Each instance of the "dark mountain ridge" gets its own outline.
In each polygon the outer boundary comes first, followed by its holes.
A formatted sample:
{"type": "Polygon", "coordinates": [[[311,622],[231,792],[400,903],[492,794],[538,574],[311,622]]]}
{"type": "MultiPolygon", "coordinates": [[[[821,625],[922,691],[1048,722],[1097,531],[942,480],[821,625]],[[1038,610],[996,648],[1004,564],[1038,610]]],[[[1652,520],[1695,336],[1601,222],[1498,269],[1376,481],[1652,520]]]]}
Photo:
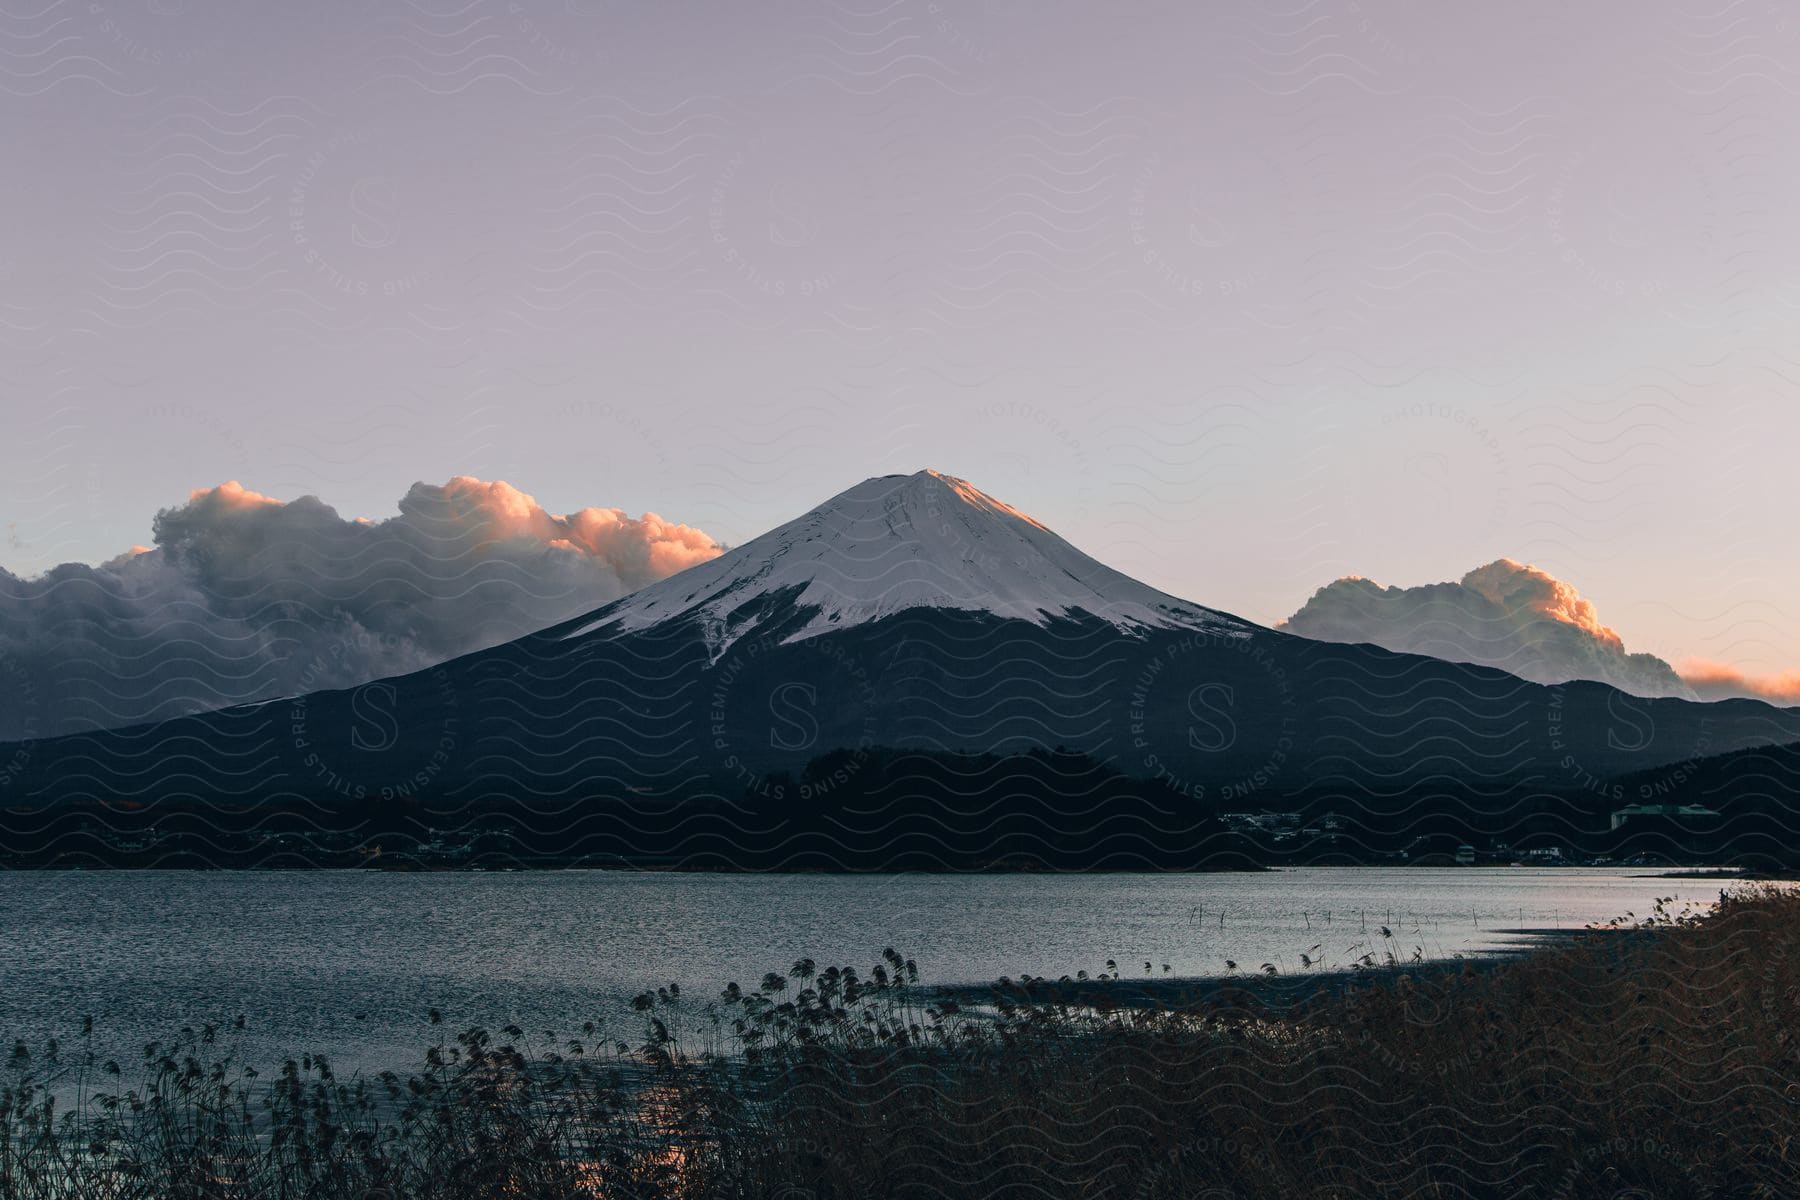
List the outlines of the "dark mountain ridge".
{"type": "MultiPolygon", "coordinates": [[[[401,812],[422,829],[458,829],[499,816],[541,841],[603,835],[621,856],[679,861],[703,841],[719,857],[756,823],[760,862],[780,862],[780,803],[768,780],[834,754],[851,775],[875,749],[947,756],[1063,751],[1133,784],[1152,810],[1178,812],[1168,830],[1236,810],[1329,807],[1355,828],[1397,835],[1454,808],[1471,828],[1506,830],[1576,804],[1582,824],[1625,796],[1616,776],[1662,770],[1721,752],[1800,739],[1800,711],[1753,702],[1637,698],[1597,682],[1539,686],[1494,669],[1287,635],[1156,593],[1087,559],[1047,530],[947,477],[921,474],[861,484],[880,536],[845,537],[867,523],[861,507],[842,520],[843,497],[731,554],[563,625],[408,676],[126,729],[0,747],[6,841],[43,836],[61,813],[199,813],[237,828],[246,812],[341,830],[401,812]],[[930,588],[954,589],[957,555],[984,556],[987,582],[1009,596],[997,613],[966,591],[934,605],[930,588]],[[917,531],[922,507],[960,522],[952,543],[917,531]],[[1021,606],[1039,576],[1060,573],[1035,613],[1021,606]],[[812,554],[807,570],[785,577],[776,566],[812,554]]],[[[1047,795],[1040,814],[1047,840],[1061,846],[1105,816],[1047,795]]],[[[893,834],[873,819],[843,826],[844,861],[880,862],[893,834]]],[[[969,818],[944,853],[981,859],[980,822],[969,818]]]]}

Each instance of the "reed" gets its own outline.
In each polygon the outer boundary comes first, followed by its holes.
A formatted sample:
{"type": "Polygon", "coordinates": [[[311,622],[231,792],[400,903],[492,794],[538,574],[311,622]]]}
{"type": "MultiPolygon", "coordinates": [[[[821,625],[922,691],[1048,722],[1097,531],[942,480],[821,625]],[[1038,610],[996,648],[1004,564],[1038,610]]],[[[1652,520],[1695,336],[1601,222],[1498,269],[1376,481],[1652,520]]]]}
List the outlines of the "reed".
{"type": "Polygon", "coordinates": [[[534,1041],[517,1029],[466,1031],[427,1049],[420,1071],[343,1080],[317,1055],[287,1061],[267,1080],[237,1062],[232,1029],[189,1029],[126,1068],[95,1058],[91,1026],[71,1045],[13,1046],[0,1093],[0,1194],[9,1200],[266,1197],[360,1200],[367,1197],[1232,1197],[1795,1196],[1800,1181],[1800,894],[1772,887],[1739,888],[1702,916],[1658,912],[1495,964],[1378,966],[1321,978],[1307,995],[1257,976],[1179,1004],[1146,1002],[1116,967],[1083,981],[1000,981],[976,1001],[922,985],[916,965],[891,949],[867,972],[804,961],[700,1002],[670,986],[637,997],[643,1035],[629,1046],[598,1035],[534,1041]]]}

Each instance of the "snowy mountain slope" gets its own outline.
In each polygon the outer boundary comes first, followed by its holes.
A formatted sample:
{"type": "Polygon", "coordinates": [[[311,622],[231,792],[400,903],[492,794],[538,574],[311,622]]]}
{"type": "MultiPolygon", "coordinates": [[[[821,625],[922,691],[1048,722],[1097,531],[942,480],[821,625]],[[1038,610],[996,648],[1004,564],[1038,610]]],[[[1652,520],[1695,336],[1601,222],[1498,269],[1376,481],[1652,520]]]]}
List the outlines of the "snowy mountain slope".
{"type": "MultiPolygon", "coordinates": [[[[1349,839],[1399,846],[1430,830],[1460,842],[1607,828],[1629,772],[1653,795],[1684,778],[1693,758],[1800,740],[1800,712],[1749,701],[1642,700],[1597,682],[1539,686],[1496,669],[1275,632],[1163,594],[1099,564],[1033,521],[955,478],[925,473],[867,481],[746,546],[581,618],[408,676],[126,729],[0,746],[0,849],[30,843],[80,862],[86,821],[114,828],[121,813],[167,830],[175,812],[211,839],[224,812],[266,828],[318,829],[326,819],[378,846],[384,829],[514,828],[527,844],[657,863],[963,866],[1052,846],[1061,864],[1181,865],[1168,849],[1218,812],[1327,810],[1351,821],[1349,839]],[[1082,755],[1134,782],[1164,825],[1127,821],[1085,773],[1064,788],[907,773],[881,776],[886,755],[1082,755]],[[802,856],[803,831],[824,839],[802,856]]],[[[1787,853],[1781,829],[1758,827],[1764,844],[1787,853]]]]}
{"type": "Polygon", "coordinates": [[[715,655],[768,620],[766,601],[782,593],[811,618],[788,642],[921,608],[975,612],[1043,624],[1050,618],[1085,612],[1128,632],[1165,628],[1248,634],[1246,623],[1153,589],[1092,559],[1032,518],[957,478],[928,471],[874,478],[850,488],[803,515],[719,557],[633,594],[565,628],[564,637],[639,630],[680,618],[698,620],[715,655]]]}

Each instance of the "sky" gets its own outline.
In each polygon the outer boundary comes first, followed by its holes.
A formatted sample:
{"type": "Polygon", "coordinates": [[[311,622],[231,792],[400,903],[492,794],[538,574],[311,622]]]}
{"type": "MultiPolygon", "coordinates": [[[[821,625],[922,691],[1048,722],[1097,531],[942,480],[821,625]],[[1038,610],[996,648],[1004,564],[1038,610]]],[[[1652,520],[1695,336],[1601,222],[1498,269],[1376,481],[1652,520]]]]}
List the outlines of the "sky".
{"type": "Polygon", "coordinates": [[[153,514],[227,481],[281,500],[314,494],[345,517],[389,518],[414,483],[505,479],[554,514],[594,507],[649,512],[739,543],[870,475],[937,467],[1028,511],[1101,560],[1181,597],[1273,624],[1343,574],[1417,586],[1508,557],[1572,582],[1631,649],[1776,673],[1800,666],[1800,559],[1793,552],[1800,315],[1800,22],[1772,2],[1432,4],[1368,0],[1233,4],[903,0],[751,4],[561,0],[41,0],[0,10],[0,406],[0,567],[25,575],[149,542],[153,514]]]}

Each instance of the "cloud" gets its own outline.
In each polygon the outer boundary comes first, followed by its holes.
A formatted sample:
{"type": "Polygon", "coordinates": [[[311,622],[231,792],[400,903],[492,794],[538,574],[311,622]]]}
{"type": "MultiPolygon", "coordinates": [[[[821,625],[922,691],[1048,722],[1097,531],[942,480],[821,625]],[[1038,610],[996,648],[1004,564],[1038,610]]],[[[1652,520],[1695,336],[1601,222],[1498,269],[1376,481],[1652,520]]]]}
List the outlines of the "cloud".
{"type": "Polygon", "coordinates": [[[1541,618],[1571,626],[1586,633],[1603,646],[1618,653],[1624,653],[1622,638],[1613,630],[1600,623],[1592,603],[1579,595],[1573,586],[1552,576],[1538,568],[1503,558],[1466,574],[1460,585],[1476,592],[1507,612],[1541,618]]]}
{"type": "Polygon", "coordinates": [[[98,566],[68,563],[31,580],[0,573],[0,740],[118,726],[407,672],[511,639],[594,608],[720,553],[723,548],[700,530],[647,513],[637,519],[609,507],[553,515],[508,483],[458,476],[442,486],[416,483],[385,520],[346,519],[314,496],[283,502],[231,482],[193,492],[185,504],[156,514],[153,540],[98,566]]]}
{"type": "Polygon", "coordinates": [[[1570,585],[1535,567],[1502,558],[1468,573],[1462,580],[1407,588],[1385,587],[1359,577],[1345,577],[1321,589],[1280,628],[1318,640],[1373,643],[1389,649],[1497,667],[1534,682],[1552,684],[1578,679],[1598,680],[1642,696],[1690,696],[1694,694],[1667,662],[1650,654],[1628,653],[1618,633],[1601,623],[1593,606],[1570,585]]]}
{"type": "Polygon", "coordinates": [[[1755,697],[1785,706],[1800,705],[1800,672],[1754,674],[1734,666],[1700,658],[1685,658],[1680,663],[1678,669],[1681,676],[1700,698],[1709,700],[1733,697],[1755,697]]]}

